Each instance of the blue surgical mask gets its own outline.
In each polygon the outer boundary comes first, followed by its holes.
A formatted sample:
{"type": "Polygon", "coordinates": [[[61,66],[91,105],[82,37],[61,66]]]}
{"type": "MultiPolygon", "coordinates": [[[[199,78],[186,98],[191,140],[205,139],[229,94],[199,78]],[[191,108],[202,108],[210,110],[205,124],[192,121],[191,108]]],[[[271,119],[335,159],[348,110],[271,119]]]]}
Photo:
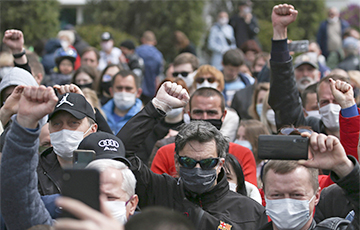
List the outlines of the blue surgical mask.
{"type": "Polygon", "coordinates": [[[250,142],[246,140],[240,140],[236,139],[234,143],[238,144],[251,150],[252,152],[252,146],[250,142]]]}
{"type": "Polygon", "coordinates": [[[263,104],[262,103],[258,103],[257,105],[256,103],[256,111],[259,117],[261,117],[263,106],[263,104]]]}

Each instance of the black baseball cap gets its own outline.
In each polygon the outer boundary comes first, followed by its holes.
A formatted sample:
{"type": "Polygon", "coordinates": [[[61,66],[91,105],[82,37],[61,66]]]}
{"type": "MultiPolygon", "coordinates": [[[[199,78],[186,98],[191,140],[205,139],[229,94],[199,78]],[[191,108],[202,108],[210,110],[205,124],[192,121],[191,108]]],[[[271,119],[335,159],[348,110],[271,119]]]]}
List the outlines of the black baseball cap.
{"type": "Polygon", "coordinates": [[[48,120],[52,120],[51,119],[57,112],[61,111],[65,111],[69,113],[75,117],[76,118],[80,120],[86,117],[88,117],[94,120],[95,122],[95,114],[93,108],[85,98],[84,96],[76,93],[67,93],[62,95],[61,95],[57,104],[55,107],[54,111],[50,114],[48,120]]]}
{"type": "Polygon", "coordinates": [[[120,45],[120,47],[124,47],[130,50],[134,50],[135,48],[135,44],[130,40],[127,40],[123,41],[120,45]]]}
{"type": "Polygon", "coordinates": [[[112,36],[111,33],[107,32],[106,32],[105,32],[101,34],[101,40],[103,41],[107,41],[114,38],[112,36]]]}
{"type": "Polygon", "coordinates": [[[99,132],[92,133],[86,137],[82,140],[78,147],[79,150],[94,150],[96,154],[96,159],[111,159],[118,160],[126,164],[130,169],[131,165],[129,160],[125,158],[125,147],[123,143],[119,138],[112,134],[104,132],[99,131],[99,132]]]}

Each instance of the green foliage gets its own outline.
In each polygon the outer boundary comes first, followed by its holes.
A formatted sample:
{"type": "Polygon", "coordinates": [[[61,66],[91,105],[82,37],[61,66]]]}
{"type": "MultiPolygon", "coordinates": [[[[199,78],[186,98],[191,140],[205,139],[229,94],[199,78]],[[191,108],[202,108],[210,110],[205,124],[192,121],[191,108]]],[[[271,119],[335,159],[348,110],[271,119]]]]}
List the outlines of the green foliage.
{"type": "MultiPolygon", "coordinates": [[[[308,1],[302,1],[288,0],[287,3],[292,4],[299,13],[296,21],[289,26],[288,31],[288,38],[292,40],[296,40],[309,39],[307,40],[315,39],[317,31],[322,20],[326,19],[326,9],[324,0],[308,1]]],[[[258,37],[262,45],[263,50],[269,52],[271,48],[272,28],[271,17],[272,9],[275,5],[284,3],[284,1],[262,0],[253,0],[253,10],[254,15],[258,18],[260,30],[258,37]]]]}
{"type": "MultiPolygon", "coordinates": [[[[156,1],[108,1],[92,0],[87,3],[86,11],[86,16],[84,22],[85,24],[109,26],[114,28],[115,30],[122,31],[135,37],[139,40],[145,30],[150,30],[155,33],[158,43],[157,47],[163,54],[167,61],[173,60],[177,53],[174,46],[174,30],[180,30],[185,33],[192,42],[197,46],[204,31],[204,23],[202,19],[202,13],[204,2],[195,0],[179,1],[168,1],[164,0],[156,1]]],[[[117,45],[122,40],[115,40],[117,45]]],[[[88,37],[83,35],[84,38],[88,37]]]]}
{"type": "Polygon", "coordinates": [[[104,26],[97,24],[99,25],[89,25],[77,26],[76,29],[77,33],[84,39],[92,46],[95,47],[100,50],[101,49],[100,44],[101,40],[100,36],[103,32],[107,32],[106,31],[111,33],[113,37],[115,42],[115,46],[119,46],[120,43],[124,40],[128,39],[132,40],[135,44],[138,44],[136,38],[126,33],[113,28],[114,27],[108,26],[104,26]]]}
{"type": "Polygon", "coordinates": [[[22,1],[0,1],[0,14],[1,18],[0,23],[0,31],[3,35],[6,29],[18,29],[22,30],[25,36],[25,44],[34,44],[37,40],[45,38],[50,38],[56,36],[59,29],[59,4],[56,0],[38,1],[20,0],[22,1]]]}

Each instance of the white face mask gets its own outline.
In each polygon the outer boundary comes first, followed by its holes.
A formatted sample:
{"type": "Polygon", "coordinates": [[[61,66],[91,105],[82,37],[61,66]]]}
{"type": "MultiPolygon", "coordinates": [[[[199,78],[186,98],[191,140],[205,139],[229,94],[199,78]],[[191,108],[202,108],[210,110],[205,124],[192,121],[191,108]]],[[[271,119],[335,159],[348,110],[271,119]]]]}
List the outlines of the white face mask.
{"type": "Polygon", "coordinates": [[[324,106],[319,109],[319,112],[321,116],[321,120],[322,120],[326,128],[327,128],[332,131],[336,131],[339,130],[339,114],[341,109],[340,105],[329,103],[328,105],[324,106]]]}
{"type": "Polygon", "coordinates": [[[210,87],[216,89],[217,89],[218,85],[218,82],[209,83],[209,82],[208,80],[204,80],[203,83],[199,84],[200,83],[196,83],[196,87],[197,89],[205,87],[210,87]]]}
{"type": "Polygon", "coordinates": [[[194,76],[195,76],[197,71],[193,71],[195,72],[190,73],[185,77],[184,77],[180,74],[179,73],[178,77],[185,81],[186,84],[189,89],[192,85],[194,80],[194,76]]]}
{"type": "Polygon", "coordinates": [[[105,205],[110,211],[113,217],[118,220],[121,224],[125,224],[127,222],[126,211],[126,202],[122,201],[107,201],[106,200],[105,205]]]}
{"type": "Polygon", "coordinates": [[[234,192],[237,192],[237,184],[230,182],[229,183],[229,189],[234,192]]]}
{"type": "Polygon", "coordinates": [[[276,126],[275,116],[275,112],[271,109],[269,109],[266,113],[266,117],[269,123],[272,125],[276,126]]]}
{"type": "Polygon", "coordinates": [[[228,24],[229,20],[227,17],[222,17],[218,19],[218,23],[221,25],[225,25],[228,24]]]}
{"type": "Polygon", "coordinates": [[[68,41],[64,40],[60,40],[60,43],[63,49],[66,50],[69,48],[70,44],[68,41]]]}
{"type": "Polygon", "coordinates": [[[50,133],[50,138],[53,149],[55,153],[56,154],[65,160],[70,161],[72,160],[73,155],[73,151],[77,149],[84,136],[91,128],[91,126],[85,133],[80,131],[76,131],[64,129],[60,131],[52,133],[50,133]]]}
{"type": "Polygon", "coordinates": [[[308,117],[315,117],[319,119],[321,119],[321,114],[320,116],[319,110],[312,110],[310,111],[306,111],[306,112],[308,115],[308,117]]]}
{"type": "Polygon", "coordinates": [[[314,199],[315,195],[309,200],[311,201],[305,200],[298,200],[289,198],[283,199],[270,200],[265,197],[266,203],[266,213],[272,220],[276,227],[280,230],[298,230],[302,228],[306,224],[310,218],[309,203],[314,199]]]}
{"type": "Polygon", "coordinates": [[[110,41],[104,42],[102,42],[101,45],[102,50],[106,52],[109,52],[113,47],[112,41],[108,40],[110,41]]]}
{"type": "Polygon", "coordinates": [[[129,109],[135,104],[136,100],[136,93],[120,92],[116,92],[113,97],[115,105],[119,110],[124,111],[129,109]]]}
{"type": "Polygon", "coordinates": [[[234,143],[238,144],[251,150],[252,152],[252,146],[250,142],[246,140],[240,140],[236,139],[234,143]]]}
{"type": "Polygon", "coordinates": [[[166,117],[170,119],[175,118],[180,114],[182,113],[183,109],[182,107],[174,109],[173,109],[169,112],[166,114],[166,117]]]}

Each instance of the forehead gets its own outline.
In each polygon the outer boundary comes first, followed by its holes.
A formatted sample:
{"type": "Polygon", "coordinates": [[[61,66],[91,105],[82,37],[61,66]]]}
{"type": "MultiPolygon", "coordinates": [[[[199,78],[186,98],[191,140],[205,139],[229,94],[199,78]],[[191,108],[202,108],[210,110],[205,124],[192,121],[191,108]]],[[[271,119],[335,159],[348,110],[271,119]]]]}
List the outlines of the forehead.
{"type": "Polygon", "coordinates": [[[297,191],[302,191],[307,193],[313,192],[313,189],[311,185],[310,176],[308,170],[303,167],[299,167],[291,172],[285,174],[281,174],[275,173],[271,168],[268,172],[265,179],[265,193],[267,194],[275,192],[278,193],[291,193],[297,191]]]}
{"type": "Polygon", "coordinates": [[[189,63],[184,63],[186,64],[182,64],[175,66],[174,67],[174,72],[193,72],[193,69],[191,64],[189,63]]]}
{"type": "Polygon", "coordinates": [[[87,73],[83,72],[79,73],[76,77],[76,79],[81,79],[79,78],[83,79],[86,78],[91,78],[87,73]]]}
{"type": "Polygon", "coordinates": [[[202,143],[194,140],[186,143],[184,147],[179,153],[180,156],[185,156],[198,160],[209,158],[214,158],[218,157],[217,155],[215,139],[208,142],[204,142],[202,143]]]}
{"type": "Polygon", "coordinates": [[[108,168],[101,172],[100,177],[101,191],[109,195],[112,194],[116,196],[117,197],[122,197],[126,198],[126,194],[122,189],[123,177],[121,171],[117,169],[112,168],[108,168]]]}
{"type": "Polygon", "coordinates": [[[119,75],[117,75],[114,83],[115,86],[119,86],[121,85],[125,86],[125,85],[127,86],[136,87],[136,85],[135,80],[133,76],[129,75],[125,77],[123,77],[119,75]]]}
{"type": "Polygon", "coordinates": [[[208,110],[210,109],[221,110],[221,99],[217,96],[203,97],[205,96],[194,96],[191,101],[191,108],[192,110],[197,109],[204,109],[208,110]]]}
{"type": "Polygon", "coordinates": [[[325,99],[329,99],[333,98],[333,94],[331,92],[330,84],[323,82],[319,84],[318,92],[319,100],[320,101],[325,99]]]}
{"type": "Polygon", "coordinates": [[[225,12],[220,12],[218,16],[219,17],[228,17],[228,14],[225,12]]]}
{"type": "Polygon", "coordinates": [[[87,58],[90,59],[88,58],[96,59],[97,58],[95,52],[91,50],[92,51],[88,51],[83,54],[82,58],[87,58]]]}

